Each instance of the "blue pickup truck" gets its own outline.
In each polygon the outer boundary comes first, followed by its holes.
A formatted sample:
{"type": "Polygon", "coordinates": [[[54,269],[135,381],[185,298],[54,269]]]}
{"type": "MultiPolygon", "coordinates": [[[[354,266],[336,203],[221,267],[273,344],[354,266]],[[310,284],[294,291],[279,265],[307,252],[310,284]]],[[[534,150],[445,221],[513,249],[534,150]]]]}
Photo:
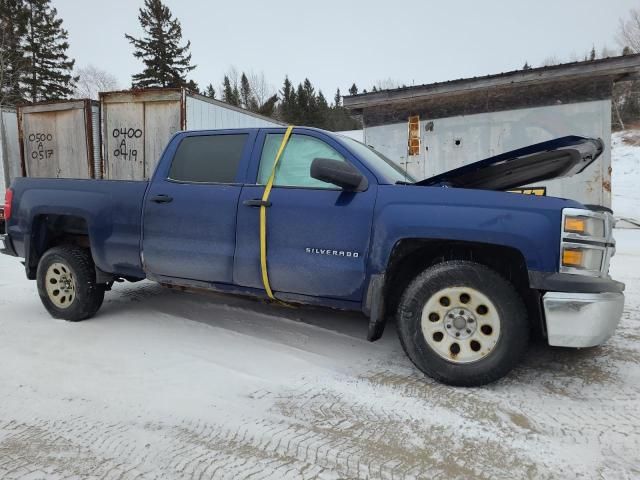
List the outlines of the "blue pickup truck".
{"type": "Polygon", "coordinates": [[[482,385],[504,376],[520,361],[532,334],[542,335],[551,346],[588,347],[601,344],[611,336],[622,315],[624,285],[608,277],[609,261],[615,250],[612,213],[607,209],[558,198],[509,193],[509,189],[543,180],[581,173],[603,152],[603,142],[597,139],[569,136],[511,151],[418,182],[380,153],[352,139],[321,130],[301,127],[288,132],[280,128],[179,132],[171,138],[150,181],[124,181],[22,178],[14,180],[5,200],[6,234],[0,238],[1,252],[23,258],[27,277],[36,280],[40,298],[51,316],[77,322],[95,315],[114,281],[151,279],[164,285],[197,288],[275,299],[290,304],[307,304],[363,312],[369,320],[368,340],[378,340],[388,319],[394,318],[403,349],[418,369],[441,382],[464,386],[482,385]]]}

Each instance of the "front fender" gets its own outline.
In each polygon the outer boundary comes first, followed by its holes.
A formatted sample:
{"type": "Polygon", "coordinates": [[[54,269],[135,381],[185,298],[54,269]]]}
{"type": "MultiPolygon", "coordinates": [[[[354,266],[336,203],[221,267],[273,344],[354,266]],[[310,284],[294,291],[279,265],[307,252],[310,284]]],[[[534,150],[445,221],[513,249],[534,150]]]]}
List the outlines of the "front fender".
{"type": "Polygon", "coordinates": [[[425,239],[473,242],[513,248],[522,254],[529,270],[550,272],[557,270],[559,255],[561,215],[562,208],[579,205],[575,202],[551,197],[535,197],[510,193],[437,187],[389,186],[380,188],[375,214],[370,261],[371,273],[384,272],[394,247],[399,241],[407,239],[425,239]]]}

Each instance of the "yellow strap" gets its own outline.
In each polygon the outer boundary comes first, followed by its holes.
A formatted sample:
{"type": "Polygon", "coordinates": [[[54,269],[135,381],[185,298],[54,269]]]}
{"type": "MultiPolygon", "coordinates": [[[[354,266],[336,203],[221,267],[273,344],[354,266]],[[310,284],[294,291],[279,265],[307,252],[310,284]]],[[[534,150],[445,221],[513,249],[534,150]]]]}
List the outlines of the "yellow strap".
{"type": "Polygon", "coordinates": [[[277,300],[272,292],[269,280],[267,266],[266,224],[266,204],[270,195],[275,177],[279,161],[284,151],[293,130],[294,126],[289,126],[286,131],[275,158],[275,160],[261,199],[263,204],[260,208],[260,259],[263,285],[269,298],[273,300],[277,300]]]}

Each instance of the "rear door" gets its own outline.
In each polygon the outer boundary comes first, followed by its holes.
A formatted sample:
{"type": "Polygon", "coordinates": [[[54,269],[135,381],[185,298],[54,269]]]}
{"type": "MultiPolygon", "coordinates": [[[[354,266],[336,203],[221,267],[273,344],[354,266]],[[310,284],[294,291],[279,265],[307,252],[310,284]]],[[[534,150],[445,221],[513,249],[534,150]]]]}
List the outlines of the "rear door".
{"type": "Polygon", "coordinates": [[[256,133],[250,130],[228,130],[213,133],[195,132],[171,143],[164,155],[173,160],[166,162],[162,160],[145,198],[143,225],[143,255],[145,272],[152,275],[221,283],[231,283],[236,239],[236,216],[238,202],[256,133]]]}
{"type": "MultiPolygon", "coordinates": [[[[273,291],[359,302],[362,298],[366,264],[377,185],[374,177],[340,144],[328,135],[313,130],[295,129],[283,154],[269,200],[272,204],[267,210],[267,260],[270,283],[273,291]],[[310,165],[314,158],[328,158],[352,163],[368,180],[367,190],[359,192],[345,192],[333,185],[313,179],[310,175],[310,165]]],[[[271,171],[277,150],[283,138],[284,129],[260,130],[248,177],[254,184],[244,186],[239,203],[237,243],[234,273],[234,284],[262,289],[259,242],[259,208],[250,205],[252,200],[261,198],[265,184],[271,171]]]]}

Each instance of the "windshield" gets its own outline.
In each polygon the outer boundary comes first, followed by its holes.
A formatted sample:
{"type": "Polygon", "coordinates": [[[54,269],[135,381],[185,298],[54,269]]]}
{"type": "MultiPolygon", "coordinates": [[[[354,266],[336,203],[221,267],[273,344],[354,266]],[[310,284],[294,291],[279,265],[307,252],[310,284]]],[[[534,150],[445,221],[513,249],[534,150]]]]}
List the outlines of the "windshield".
{"type": "Polygon", "coordinates": [[[363,158],[367,162],[373,166],[377,172],[381,173],[387,181],[392,184],[400,182],[415,183],[416,179],[414,178],[391,160],[379,152],[368,146],[358,141],[348,137],[340,135],[341,139],[359,156],[363,158]]]}

